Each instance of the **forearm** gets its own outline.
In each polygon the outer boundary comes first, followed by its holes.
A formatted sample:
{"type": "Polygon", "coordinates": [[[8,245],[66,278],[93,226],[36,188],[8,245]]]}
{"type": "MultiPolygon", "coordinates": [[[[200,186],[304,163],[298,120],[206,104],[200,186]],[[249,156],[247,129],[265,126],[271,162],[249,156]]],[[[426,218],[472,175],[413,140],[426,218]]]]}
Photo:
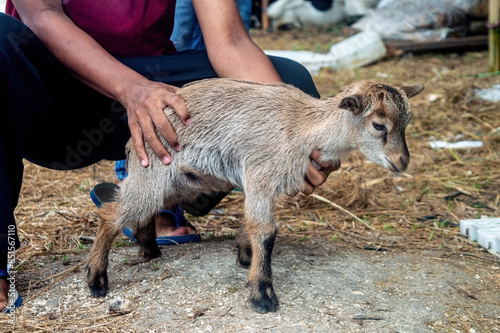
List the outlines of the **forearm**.
{"type": "Polygon", "coordinates": [[[251,39],[247,32],[239,15],[238,8],[234,0],[193,0],[193,5],[202,31],[210,61],[214,69],[219,77],[224,77],[241,79],[265,83],[282,81],[280,77],[269,59],[264,53],[251,39]]]}
{"type": "Polygon", "coordinates": [[[254,44],[252,40],[247,38],[230,43],[226,45],[222,45],[217,49],[207,51],[212,64],[219,77],[227,77],[265,83],[280,82],[281,79],[268,57],[258,46],[254,44]]]}
{"type": "Polygon", "coordinates": [[[59,9],[29,7],[22,1],[16,1],[16,7],[23,21],[42,41],[56,58],[60,61],[79,79],[96,90],[109,97],[120,100],[127,83],[133,80],[146,80],[142,76],[120,63],[87,34],[79,28],[59,9]]]}
{"type": "Polygon", "coordinates": [[[163,144],[156,134],[157,129],[171,146],[177,149],[179,145],[177,136],[163,111],[168,106],[172,107],[183,121],[187,122],[189,115],[183,100],[176,92],[177,88],[163,83],[151,81],[121,63],[105,50],[90,36],[75,25],[63,10],[61,0],[13,0],[22,20],[42,41],[55,56],[78,78],[89,86],[109,97],[117,100],[127,109],[128,123],[136,151],[144,166],[149,165],[149,158],[145,150],[146,141],[159,158],[166,163],[170,163],[170,156],[163,144]]]}

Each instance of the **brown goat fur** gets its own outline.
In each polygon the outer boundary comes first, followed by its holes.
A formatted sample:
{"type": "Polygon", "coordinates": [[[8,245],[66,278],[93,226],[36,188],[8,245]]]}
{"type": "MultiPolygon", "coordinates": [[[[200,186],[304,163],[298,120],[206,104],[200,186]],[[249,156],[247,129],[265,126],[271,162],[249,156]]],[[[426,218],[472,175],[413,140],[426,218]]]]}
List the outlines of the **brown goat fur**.
{"type": "Polygon", "coordinates": [[[186,102],[191,118],[191,125],[185,126],[170,107],[164,112],[176,130],[182,149],[176,152],[163,140],[172,157],[172,163],[166,166],[156,157],[150,147],[146,147],[151,160],[147,168],[142,167],[131,142],[128,145],[128,175],[117,195],[116,202],[103,208],[103,220],[88,262],[88,284],[94,296],[105,296],[108,286],[106,270],[110,246],[117,233],[125,227],[131,227],[146,256],[153,257],[160,255],[155,239],[154,218],[161,208],[171,209],[183,202],[190,202],[200,194],[242,188],[245,193],[245,224],[237,239],[239,247],[238,261],[244,266],[250,266],[248,285],[250,289],[250,301],[256,311],[263,313],[276,310],[279,303],[272,286],[271,255],[277,231],[273,216],[274,202],[281,195],[296,193],[303,189],[306,170],[311,161],[309,156],[315,148],[322,152],[322,162],[338,161],[357,148],[371,160],[394,172],[405,171],[410,158],[405,139],[405,130],[410,118],[409,98],[423,90],[422,84],[397,88],[376,82],[364,81],[351,84],[344,92],[325,100],[318,100],[289,85],[283,84],[261,84],[225,79],[211,79],[187,85],[178,92],[186,102]]]}

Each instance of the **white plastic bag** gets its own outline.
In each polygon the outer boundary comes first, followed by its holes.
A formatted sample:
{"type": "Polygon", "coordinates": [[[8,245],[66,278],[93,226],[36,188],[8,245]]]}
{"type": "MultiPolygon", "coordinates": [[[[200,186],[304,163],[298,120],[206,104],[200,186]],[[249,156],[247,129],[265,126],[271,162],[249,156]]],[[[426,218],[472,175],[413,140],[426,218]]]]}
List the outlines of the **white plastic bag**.
{"type": "Polygon", "coordinates": [[[469,13],[474,13],[477,11],[479,4],[485,2],[483,0],[383,0],[378,5],[376,10],[370,13],[352,25],[353,28],[362,31],[375,31],[385,40],[420,41],[437,41],[445,39],[451,31],[462,31],[468,28],[470,20],[469,13]]]}

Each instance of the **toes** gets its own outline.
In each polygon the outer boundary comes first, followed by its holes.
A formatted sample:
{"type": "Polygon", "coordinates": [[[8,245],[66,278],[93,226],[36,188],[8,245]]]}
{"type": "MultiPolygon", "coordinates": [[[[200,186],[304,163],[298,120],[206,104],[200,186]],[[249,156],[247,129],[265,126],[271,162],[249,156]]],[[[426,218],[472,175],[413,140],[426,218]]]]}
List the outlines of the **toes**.
{"type": "Polygon", "coordinates": [[[181,226],[179,226],[179,227],[175,229],[175,228],[169,231],[165,236],[181,236],[189,234],[188,231],[187,227],[181,226]]]}
{"type": "Polygon", "coordinates": [[[196,234],[197,232],[196,230],[188,221],[184,220],[179,227],[176,227],[175,219],[174,221],[170,214],[161,214],[156,217],[155,224],[156,232],[157,236],[181,236],[185,235],[196,234]]]}
{"type": "Polygon", "coordinates": [[[189,234],[197,234],[197,230],[190,224],[189,224],[184,228],[186,229],[186,233],[189,234]]]}

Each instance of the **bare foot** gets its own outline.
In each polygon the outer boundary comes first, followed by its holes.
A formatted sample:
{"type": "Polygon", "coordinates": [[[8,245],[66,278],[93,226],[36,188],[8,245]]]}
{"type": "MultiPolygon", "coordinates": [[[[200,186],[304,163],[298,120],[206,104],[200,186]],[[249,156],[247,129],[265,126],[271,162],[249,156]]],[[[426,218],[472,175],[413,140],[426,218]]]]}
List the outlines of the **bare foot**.
{"type": "Polygon", "coordinates": [[[8,298],[8,287],[9,289],[8,283],[6,278],[0,278],[0,313],[8,304],[7,302],[8,298]]]}
{"type": "Polygon", "coordinates": [[[179,236],[191,234],[196,234],[196,229],[190,224],[187,221],[185,225],[182,225],[177,228],[175,222],[170,214],[160,214],[156,220],[156,233],[157,237],[172,236],[179,236]]]}

